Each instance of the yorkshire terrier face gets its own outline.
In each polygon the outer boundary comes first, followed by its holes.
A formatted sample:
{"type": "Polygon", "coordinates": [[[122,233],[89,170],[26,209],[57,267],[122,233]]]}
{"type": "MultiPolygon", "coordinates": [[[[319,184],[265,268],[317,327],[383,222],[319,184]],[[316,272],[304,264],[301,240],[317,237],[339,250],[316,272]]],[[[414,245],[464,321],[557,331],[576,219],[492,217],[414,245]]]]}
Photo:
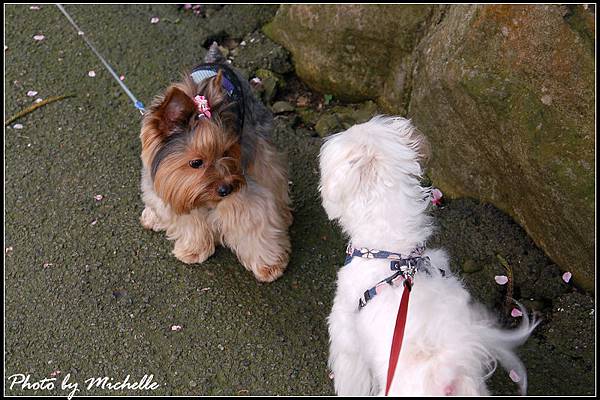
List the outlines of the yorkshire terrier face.
{"type": "Polygon", "coordinates": [[[145,166],[151,174],[156,193],[178,214],[186,213],[193,209],[215,204],[230,196],[245,184],[241,158],[241,148],[236,130],[236,116],[221,86],[221,73],[197,85],[188,77],[182,82],[171,85],[164,94],[156,99],[144,117],[141,135],[142,145],[142,159],[145,166]],[[193,99],[198,95],[202,95],[207,99],[211,109],[210,118],[199,113],[197,106],[193,99]]]}

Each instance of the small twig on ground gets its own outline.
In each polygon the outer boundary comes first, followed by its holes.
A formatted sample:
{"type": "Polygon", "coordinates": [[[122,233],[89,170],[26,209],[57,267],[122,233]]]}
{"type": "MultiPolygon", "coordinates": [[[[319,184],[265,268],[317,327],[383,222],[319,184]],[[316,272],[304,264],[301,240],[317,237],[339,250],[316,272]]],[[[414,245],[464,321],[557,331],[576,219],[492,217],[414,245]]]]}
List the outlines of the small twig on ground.
{"type": "Polygon", "coordinates": [[[50,97],[32,105],[19,112],[15,114],[5,121],[5,126],[7,126],[16,120],[22,117],[47,104],[67,98],[76,96],[72,94],[68,94],[70,95],[66,95],[50,97]]]}

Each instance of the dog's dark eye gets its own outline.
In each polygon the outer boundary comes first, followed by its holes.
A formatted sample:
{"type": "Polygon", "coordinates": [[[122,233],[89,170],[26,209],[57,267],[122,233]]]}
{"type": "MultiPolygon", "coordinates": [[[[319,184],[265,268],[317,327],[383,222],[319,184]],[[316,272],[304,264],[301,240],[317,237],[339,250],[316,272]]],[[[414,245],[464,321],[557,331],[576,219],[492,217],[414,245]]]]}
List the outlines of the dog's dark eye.
{"type": "Polygon", "coordinates": [[[193,160],[189,161],[189,165],[193,168],[197,168],[196,169],[202,166],[203,165],[203,161],[199,159],[195,159],[197,160],[193,160]]]}

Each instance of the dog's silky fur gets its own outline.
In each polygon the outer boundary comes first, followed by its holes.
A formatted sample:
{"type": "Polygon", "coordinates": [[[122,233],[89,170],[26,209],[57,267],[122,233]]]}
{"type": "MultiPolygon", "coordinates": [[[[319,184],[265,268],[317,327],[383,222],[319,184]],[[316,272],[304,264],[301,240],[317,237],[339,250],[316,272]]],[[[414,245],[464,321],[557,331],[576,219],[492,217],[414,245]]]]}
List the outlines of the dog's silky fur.
{"type": "MultiPolygon", "coordinates": [[[[432,219],[427,213],[431,189],[420,186],[422,150],[426,143],[407,119],[377,116],[367,123],[356,125],[344,132],[330,136],[322,146],[320,154],[320,189],[323,205],[330,220],[337,220],[355,248],[369,248],[407,254],[418,245],[426,241],[433,229],[432,219]]],[[[417,272],[410,296],[403,343],[389,395],[487,395],[486,379],[492,374],[498,361],[509,371],[513,369],[520,378],[520,390],[525,394],[527,381],[525,368],[514,352],[515,348],[525,342],[539,321],[530,320],[524,308],[522,323],[514,330],[501,329],[492,314],[474,301],[460,280],[450,272],[448,257],[443,249],[429,249],[424,252],[431,260],[429,274],[423,271],[417,272]]],[[[356,258],[338,271],[337,289],[328,322],[330,338],[329,366],[333,373],[336,393],[340,395],[380,395],[384,393],[393,332],[403,287],[385,290],[359,311],[358,300],[364,291],[391,275],[389,260],[356,258]]]]}
{"type": "MultiPolygon", "coordinates": [[[[164,94],[156,97],[143,119],[141,133],[143,167],[141,185],[144,208],[140,220],[145,228],[166,232],[167,238],[174,241],[174,255],[185,263],[201,263],[214,253],[216,244],[225,245],[235,252],[240,262],[262,282],[270,282],[281,276],[287,265],[291,248],[288,231],[292,219],[287,172],[283,158],[268,138],[272,130],[272,114],[254,96],[248,83],[238,72],[234,70],[242,86],[244,105],[243,132],[236,132],[237,117],[221,86],[222,73],[196,84],[187,74],[182,81],[169,86],[164,94]],[[198,118],[193,98],[197,95],[205,95],[212,109],[212,118],[198,118]],[[193,168],[189,163],[194,160],[202,160],[201,167],[193,168]],[[218,191],[224,186],[232,192],[222,197],[218,191]]],[[[225,62],[215,43],[207,54],[204,62],[225,62]]]]}

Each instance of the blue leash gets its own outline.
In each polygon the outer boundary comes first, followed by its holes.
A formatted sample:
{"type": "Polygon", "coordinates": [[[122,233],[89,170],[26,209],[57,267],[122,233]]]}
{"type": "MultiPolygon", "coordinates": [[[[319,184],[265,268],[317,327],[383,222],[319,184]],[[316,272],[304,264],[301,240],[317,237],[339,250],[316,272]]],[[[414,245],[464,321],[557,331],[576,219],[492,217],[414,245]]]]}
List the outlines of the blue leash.
{"type": "Polygon", "coordinates": [[[109,72],[114,78],[133,102],[136,109],[138,109],[143,115],[145,112],[145,108],[142,102],[138,100],[123,82],[119,78],[115,72],[100,54],[86,37],[84,32],[79,28],[72,18],[66,11],[62,5],[56,3],[56,5],[69,21],[86,43],[96,55],[104,65],[109,72]]]}

